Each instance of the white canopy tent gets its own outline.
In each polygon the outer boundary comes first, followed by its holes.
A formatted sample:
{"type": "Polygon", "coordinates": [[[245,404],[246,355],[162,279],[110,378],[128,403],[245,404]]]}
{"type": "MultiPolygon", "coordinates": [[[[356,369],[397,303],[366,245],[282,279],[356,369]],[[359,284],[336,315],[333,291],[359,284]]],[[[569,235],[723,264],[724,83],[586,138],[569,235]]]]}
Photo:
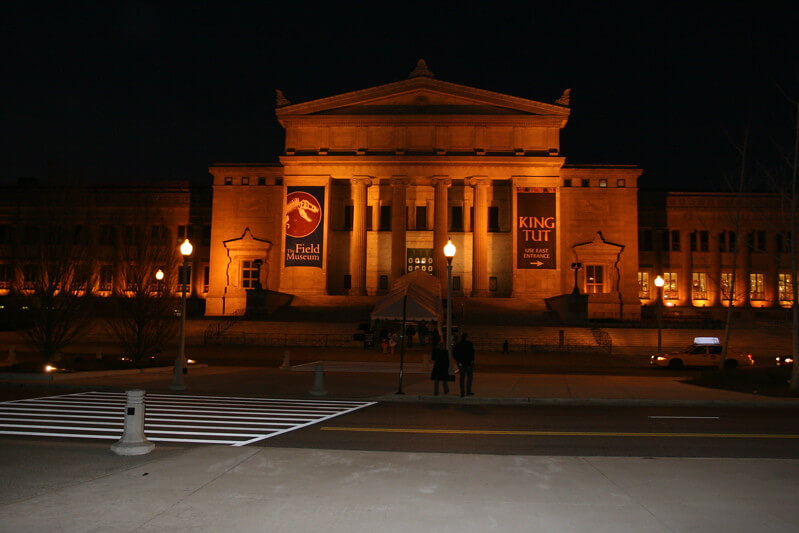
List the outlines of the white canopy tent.
{"type": "Polygon", "coordinates": [[[439,279],[418,269],[398,279],[395,283],[391,292],[378,302],[371,314],[371,320],[434,321],[440,323],[442,318],[441,289],[439,279]]]}

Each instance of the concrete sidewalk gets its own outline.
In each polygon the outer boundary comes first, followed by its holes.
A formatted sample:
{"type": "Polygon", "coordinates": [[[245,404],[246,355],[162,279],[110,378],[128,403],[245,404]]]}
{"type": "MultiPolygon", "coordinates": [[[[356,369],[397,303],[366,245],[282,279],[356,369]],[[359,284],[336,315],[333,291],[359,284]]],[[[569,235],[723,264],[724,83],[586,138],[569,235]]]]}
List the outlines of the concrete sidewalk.
{"type": "Polygon", "coordinates": [[[799,477],[799,460],[508,456],[208,446],[165,449],[160,447],[148,457],[113,458],[106,446],[85,445],[79,450],[53,446],[3,446],[0,470],[0,530],[16,532],[157,531],[401,532],[414,531],[449,532],[680,532],[684,531],[791,532],[799,530],[799,515],[793,501],[799,477]],[[82,464],[58,465],[63,457],[82,458],[82,464]],[[105,469],[87,465],[93,460],[105,464],[105,469]],[[36,465],[34,476],[24,470],[36,465]]]}

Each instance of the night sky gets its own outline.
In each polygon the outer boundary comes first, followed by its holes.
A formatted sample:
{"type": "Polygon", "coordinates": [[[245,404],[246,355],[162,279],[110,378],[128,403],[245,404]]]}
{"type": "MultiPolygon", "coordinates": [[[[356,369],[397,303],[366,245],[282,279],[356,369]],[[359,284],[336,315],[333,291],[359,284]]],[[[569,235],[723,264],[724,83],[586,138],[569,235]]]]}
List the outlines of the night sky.
{"type": "Polygon", "coordinates": [[[105,5],[26,3],[3,9],[2,131],[0,177],[6,184],[22,176],[108,182],[183,180],[208,183],[207,165],[217,162],[275,162],[283,146],[282,129],[274,118],[275,87],[295,103],[406,79],[418,59],[424,57],[437,79],[551,103],[567,88],[572,88],[571,118],[563,134],[562,152],[570,163],[636,164],[645,169],[641,187],[677,190],[727,190],[737,180],[740,158],[738,151],[748,130],[747,188],[762,189],[770,177],[784,168],[778,153],[792,148],[794,111],[786,97],[799,98],[799,10],[794,3],[697,3],[529,2],[523,7],[489,1],[469,8],[468,3],[402,2],[361,4],[327,3],[322,10],[300,2],[171,2],[111,1],[105,5]]]}

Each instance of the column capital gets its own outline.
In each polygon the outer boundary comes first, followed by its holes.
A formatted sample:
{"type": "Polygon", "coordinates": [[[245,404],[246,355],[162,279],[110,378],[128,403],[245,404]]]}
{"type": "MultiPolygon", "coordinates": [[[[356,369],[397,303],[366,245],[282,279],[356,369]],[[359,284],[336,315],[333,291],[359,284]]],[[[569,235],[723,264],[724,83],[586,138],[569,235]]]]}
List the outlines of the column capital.
{"type": "Polygon", "coordinates": [[[491,179],[486,176],[473,176],[466,179],[465,182],[469,185],[473,187],[488,187],[491,183],[491,179]]]}
{"type": "Polygon", "coordinates": [[[368,176],[352,176],[350,180],[351,185],[362,185],[369,188],[373,183],[373,179],[368,176]]]}
{"type": "Polygon", "coordinates": [[[452,179],[447,176],[434,176],[429,178],[430,180],[430,185],[434,187],[442,186],[446,187],[450,187],[452,183],[452,179]]]}
{"type": "Polygon", "coordinates": [[[392,176],[389,180],[390,186],[395,187],[405,187],[409,185],[410,179],[406,176],[392,176]]]}

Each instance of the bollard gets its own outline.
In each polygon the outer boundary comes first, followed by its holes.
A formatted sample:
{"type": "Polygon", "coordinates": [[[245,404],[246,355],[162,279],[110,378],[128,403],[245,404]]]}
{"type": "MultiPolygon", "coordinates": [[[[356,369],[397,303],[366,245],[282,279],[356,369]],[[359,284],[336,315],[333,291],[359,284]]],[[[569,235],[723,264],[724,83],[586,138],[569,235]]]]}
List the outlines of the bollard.
{"type": "Polygon", "coordinates": [[[283,359],[282,363],[280,367],[282,369],[288,369],[291,367],[290,360],[290,351],[286,349],[283,353],[283,359]]]}
{"type": "Polygon", "coordinates": [[[127,393],[124,429],[122,438],[111,446],[111,451],[118,455],[129,456],[146,454],[150,452],[154,449],[155,445],[147,439],[144,433],[144,427],[145,411],[144,400],[145,390],[129,390],[127,393]]]}
{"type": "Polygon", "coordinates": [[[326,396],[328,391],[325,389],[324,380],[324,373],[322,364],[317,364],[315,367],[313,388],[308,392],[312,395],[317,396],[326,396]]]}

